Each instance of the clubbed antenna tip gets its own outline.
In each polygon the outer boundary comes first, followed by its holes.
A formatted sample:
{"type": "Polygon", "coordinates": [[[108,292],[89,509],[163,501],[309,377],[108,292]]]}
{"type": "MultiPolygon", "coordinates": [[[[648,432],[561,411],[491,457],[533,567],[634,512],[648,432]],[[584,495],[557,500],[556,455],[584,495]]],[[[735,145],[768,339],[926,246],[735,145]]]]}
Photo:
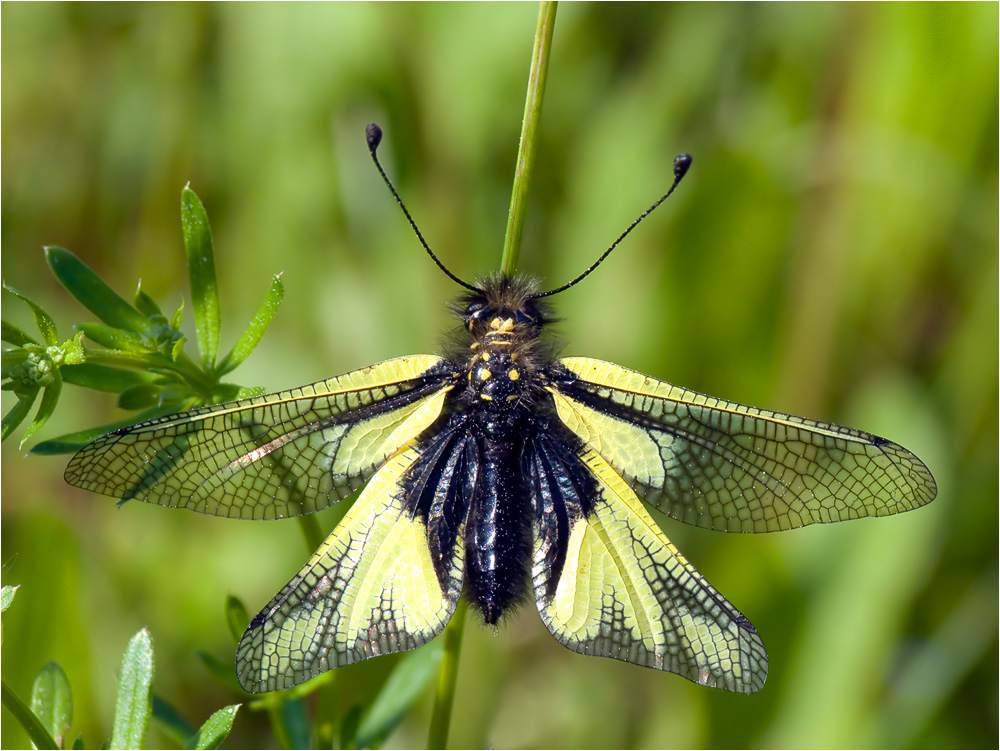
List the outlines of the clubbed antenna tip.
{"type": "Polygon", "coordinates": [[[372,153],[377,149],[382,139],[383,132],[379,125],[375,123],[369,123],[366,128],[366,137],[369,148],[372,153]]]}
{"type": "MultiPolygon", "coordinates": [[[[675,184],[684,177],[691,166],[693,161],[691,154],[683,153],[675,157],[673,164],[674,168],[675,184]]],[[[369,128],[376,127],[373,123],[369,128]]],[[[379,139],[382,133],[379,130],[379,139]]]]}

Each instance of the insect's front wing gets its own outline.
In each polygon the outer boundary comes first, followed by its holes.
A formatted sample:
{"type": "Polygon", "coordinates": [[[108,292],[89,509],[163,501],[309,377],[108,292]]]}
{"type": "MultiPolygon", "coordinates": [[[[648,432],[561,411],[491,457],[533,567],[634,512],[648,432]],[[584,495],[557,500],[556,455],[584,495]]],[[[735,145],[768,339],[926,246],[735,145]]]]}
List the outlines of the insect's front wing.
{"type": "Polygon", "coordinates": [[[74,455],[64,474],[69,484],[126,500],[134,499],[221,516],[252,519],[282,518],[322,510],[359,488],[384,461],[414,436],[403,427],[428,396],[443,387],[443,379],[427,376],[444,361],[436,356],[418,355],[393,359],[311,385],[256,398],[201,408],[133,425],[103,436],[74,455]]]}
{"type": "MultiPolygon", "coordinates": [[[[241,685],[251,693],[285,689],[333,668],[385,654],[414,648],[428,642],[444,628],[456,607],[462,588],[461,544],[456,545],[442,586],[432,561],[425,521],[409,512],[405,499],[405,475],[420,454],[412,444],[392,456],[375,474],[345,518],[301,570],[250,623],[237,648],[236,669],[241,685]]],[[[428,398],[406,421],[405,432],[415,438],[439,416],[447,388],[428,398]]]]}
{"type": "Polygon", "coordinates": [[[552,367],[550,388],[560,419],[628,481],[643,500],[680,521],[721,531],[758,532],[785,530],[814,523],[893,514],[922,506],[936,497],[936,484],[929,470],[915,455],[899,445],[860,430],[737,404],[690,391],[608,362],[585,358],[567,358],[552,367]]]}

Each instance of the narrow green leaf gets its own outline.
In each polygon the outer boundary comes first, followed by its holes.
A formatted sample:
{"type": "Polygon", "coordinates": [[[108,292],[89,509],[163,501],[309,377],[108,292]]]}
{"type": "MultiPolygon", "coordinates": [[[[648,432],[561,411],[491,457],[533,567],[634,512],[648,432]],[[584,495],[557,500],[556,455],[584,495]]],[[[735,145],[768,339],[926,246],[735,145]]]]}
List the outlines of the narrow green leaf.
{"type": "Polygon", "coordinates": [[[197,731],[181,714],[178,710],[158,695],[153,694],[152,703],[152,716],[162,732],[179,746],[184,747],[193,739],[197,731]]]}
{"type": "Polygon", "coordinates": [[[142,283],[140,279],[134,297],[134,305],[147,319],[156,316],[163,316],[162,312],[157,304],[142,288],[142,283]]]}
{"type": "Polygon", "coordinates": [[[220,333],[220,302],[214,262],[213,244],[208,218],[203,205],[193,190],[186,185],[182,192],[181,205],[181,214],[185,248],[187,256],[199,351],[204,365],[208,369],[213,369],[218,352],[220,333]]]}
{"type": "Polygon", "coordinates": [[[117,403],[118,408],[132,411],[149,408],[158,405],[162,389],[158,384],[143,383],[133,385],[124,389],[119,396],[117,403]]]}
{"type": "Polygon", "coordinates": [[[184,304],[183,299],[171,318],[170,323],[171,327],[176,330],[180,329],[183,319],[184,304]]]}
{"type": "Polygon", "coordinates": [[[115,292],[93,271],[68,250],[55,246],[45,247],[46,260],[53,273],[60,282],[74,297],[100,320],[113,327],[139,333],[145,331],[146,327],[145,317],[115,292]]]}
{"type": "Polygon", "coordinates": [[[439,639],[424,647],[408,653],[399,661],[378,695],[362,716],[355,739],[355,747],[361,749],[378,747],[396,727],[413,704],[420,698],[437,674],[444,651],[443,641],[439,639]]]}
{"type": "Polygon", "coordinates": [[[84,363],[75,365],[66,365],[61,368],[61,372],[64,382],[93,390],[111,393],[119,393],[131,386],[154,383],[159,377],[149,372],[122,369],[93,363],[84,363]]]}
{"type": "Polygon", "coordinates": [[[174,343],[171,352],[171,356],[174,361],[180,360],[183,352],[183,347],[186,341],[186,337],[179,337],[174,343]]]}
{"type": "Polygon", "coordinates": [[[177,369],[173,361],[169,358],[159,353],[147,352],[137,352],[114,349],[90,351],[87,356],[87,361],[91,363],[110,365],[116,367],[132,367],[155,372],[160,371],[176,371],[177,369]]]}
{"type": "MultiPolygon", "coordinates": [[[[0,602],[2,602],[2,608],[1,612],[5,611],[9,607],[13,600],[17,590],[20,585],[16,586],[3,586],[0,602]]],[[[0,643],[2,645],[4,633],[2,622],[0,622],[0,643]]]]}
{"type": "Polygon", "coordinates": [[[110,745],[110,749],[137,749],[142,748],[151,712],[151,687],[154,671],[154,657],[152,643],[148,631],[144,628],[131,639],[123,657],[110,745]]]}
{"type": "Polygon", "coordinates": [[[6,440],[9,436],[20,424],[26,418],[37,395],[38,391],[37,389],[27,394],[19,397],[17,402],[2,419],[2,428],[0,428],[0,440],[6,440]]]}
{"type": "Polygon", "coordinates": [[[281,274],[277,274],[272,278],[272,282],[263,302],[252,319],[247,329],[228,355],[223,359],[218,371],[220,375],[230,372],[241,364],[257,346],[275,316],[283,298],[284,290],[281,274]]]}
{"type": "Polygon", "coordinates": [[[44,343],[48,346],[58,346],[58,335],[54,321],[48,313],[38,305],[17,290],[4,283],[3,288],[27,304],[31,309],[36,324],[42,336],[44,343]]]}
{"type": "Polygon", "coordinates": [[[32,447],[30,453],[40,455],[52,455],[74,453],[101,436],[123,427],[129,426],[140,422],[165,416],[180,411],[176,405],[165,404],[136,415],[130,416],[120,421],[86,430],[68,434],[41,442],[32,447]]]}
{"type": "Polygon", "coordinates": [[[75,328],[93,341],[107,348],[124,351],[130,351],[138,353],[148,353],[152,350],[140,336],[132,332],[99,323],[86,322],[76,324],[75,328]]]}
{"type": "Polygon", "coordinates": [[[0,321],[0,325],[2,325],[2,340],[16,346],[23,346],[26,344],[38,344],[38,342],[17,326],[6,321],[0,321]]]}
{"type": "Polygon", "coordinates": [[[0,684],[2,704],[14,717],[25,730],[35,747],[39,749],[59,749],[55,742],[44,726],[19,696],[3,679],[0,684]]]}
{"type": "Polygon", "coordinates": [[[75,751],[81,751],[86,748],[82,734],[81,732],[74,741],[72,748],[75,751]]]}
{"type": "MultiPolygon", "coordinates": [[[[217,749],[228,735],[231,729],[240,704],[228,706],[213,713],[199,730],[197,734],[185,748],[191,749],[217,749]]],[[[306,746],[298,746],[303,749],[306,746]]]]}
{"type": "Polygon", "coordinates": [[[31,710],[49,732],[60,748],[64,747],[65,738],[72,722],[73,712],[73,701],[70,683],[63,669],[55,661],[50,661],[41,670],[33,685],[31,703],[31,710]]]}
{"type": "Polygon", "coordinates": [[[62,389],[62,378],[58,369],[52,371],[53,380],[44,388],[37,413],[35,418],[24,434],[19,444],[20,449],[48,420],[54,412],[62,389]]]}
{"type": "Polygon", "coordinates": [[[246,606],[240,599],[234,595],[230,595],[226,597],[225,606],[225,615],[227,624],[234,641],[238,642],[248,625],[250,620],[246,606]]]}
{"type": "Polygon", "coordinates": [[[8,609],[12,602],[20,585],[12,586],[4,585],[0,591],[0,612],[6,611],[8,609]]]}
{"type": "Polygon", "coordinates": [[[208,670],[218,679],[221,684],[234,691],[241,693],[245,693],[238,681],[232,661],[225,662],[206,652],[198,652],[198,656],[203,662],[208,670]]]}

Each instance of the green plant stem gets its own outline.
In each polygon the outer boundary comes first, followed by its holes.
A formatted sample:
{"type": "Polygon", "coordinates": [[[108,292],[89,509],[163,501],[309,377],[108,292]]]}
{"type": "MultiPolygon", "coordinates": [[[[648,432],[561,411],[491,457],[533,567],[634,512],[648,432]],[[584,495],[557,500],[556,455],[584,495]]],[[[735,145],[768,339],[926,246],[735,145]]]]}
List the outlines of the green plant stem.
{"type": "Polygon", "coordinates": [[[430,725],[428,749],[446,749],[458,670],[462,639],[467,611],[467,602],[462,598],[444,632],[444,650],[436,688],[433,712],[430,725]]]}
{"type": "Polygon", "coordinates": [[[541,2],[530,71],[510,208],[501,261],[501,272],[506,275],[513,275],[518,263],[525,219],[525,207],[533,169],[537,129],[538,129],[547,76],[557,3],[546,1],[541,2]]]}
{"type": "Polygon", "coordinates": [[[23,701],[20,697],[6,682],[2,680],[2,704],[18,721],[28,734],[33,744],[40,749],[58,749],[56,742],[37,717],[23,701]]]}

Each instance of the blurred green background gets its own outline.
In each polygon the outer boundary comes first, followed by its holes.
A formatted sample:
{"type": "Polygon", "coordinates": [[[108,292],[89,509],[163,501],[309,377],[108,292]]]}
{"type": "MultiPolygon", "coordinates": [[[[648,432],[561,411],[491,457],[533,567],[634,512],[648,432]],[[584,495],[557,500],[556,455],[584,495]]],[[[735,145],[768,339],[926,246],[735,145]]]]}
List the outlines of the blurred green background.
{"type": "MultiPolygon", "coordinates": [[[[566,352],[608,359],[712,395],[859,427],[901,442],[928,463],[941,487],[934,504],[906,515],[754,537],[710,533],[657,517],[680,549],[756,625],[770,651],[770,676],[763,692],[748,698],[699,687],[674,676],[566,652],[527,607],[496,635],[472,624],[466,631],[451,743],[467,747],[995,747],[998,736],[998,455],[997,4],[693,5],[566,4],[559,9],[521,267],[555,287],[584,269],[670,182],[672,156],[689,150],[695,163],[682,188],[586,282],[556,298],[566,352]]],[[[2,8],[2,257],[4,278],[56,314],[62,338],[89,315],[64,294],[44,267],[42,244],[69,247],[127,297],[138,282],[170,311],[188,294],[179,218],[180,190],[190,180],[212,219],[222,293],[224,349],[241,333],[276,271],[285,271],[286,299],[270,332],[233,380],[274,389],[293,387],[396,355],[431,351],[452,322],[444,305],[458,290],[426,258],[369,161],[363,126],[377,120],[387,133],[380,155],[431,245],[456,273],[467,278],[498,267],[537,11],[535,5],[4,4],[2,8]]],[[[62,483],[64,459],[26,456],[12,439],[3,446],[2,582],[23,585],[4,620],[3,675],[25,697],[41,665],[54,658],[67,670],[75,692],[77,731],[94,747],[108,736],[120,656],[131,634],[148,625],[157,649],[156,691],[198,724],[220,706],[244,700],[211,680],[196,651],[230,661],[234,648],[223,618],[223,597],[234,592],[255,612],[308,557],[296,522],[234,522],[87,495],[62,483]]],[[[121,418],[111,398],[70,389],[43,438],[121,418]]],[[[339,670],[337,683],[344,706],[371,700],[396,657],[339,670]]],[[[272,745],[265,715],[243,710],[228,745],[272,745]]],[[[388,743],[391,747],[425,744],[431,692],[388,743]]],[[[28,740],[4,712],[2,746],[23,747],[28,740]]],[[[4,294],[3,317],[29,327],[27,308],[4,294]]]]}

